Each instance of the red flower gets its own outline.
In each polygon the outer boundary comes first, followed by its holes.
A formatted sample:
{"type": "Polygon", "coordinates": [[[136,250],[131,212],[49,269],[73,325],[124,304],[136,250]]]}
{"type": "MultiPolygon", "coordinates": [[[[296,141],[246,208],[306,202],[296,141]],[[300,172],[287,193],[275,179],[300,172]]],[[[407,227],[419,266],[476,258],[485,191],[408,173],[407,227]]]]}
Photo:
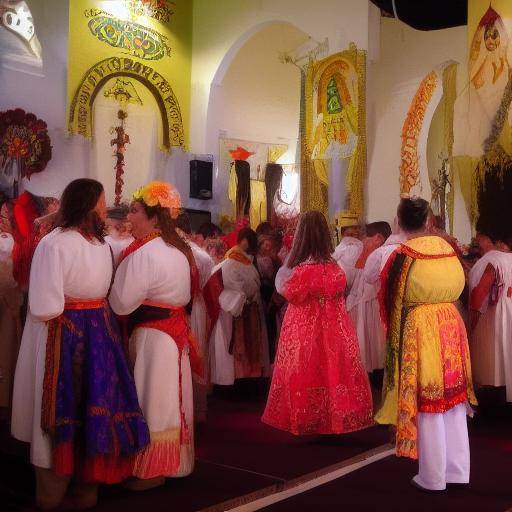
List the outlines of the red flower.
{"type": "Polygon", "coordinates": [[[22,170],[22,177],[30,178],[31,174],[43,171],[52,155],[52,150],[50,138],[47,132],[47,126],[45,122],[39,119],[33,113],[26,113],[23,109],[17,109],[0,112],[0,155],[4,161],[14,158],[21,160],[22,170]]]}

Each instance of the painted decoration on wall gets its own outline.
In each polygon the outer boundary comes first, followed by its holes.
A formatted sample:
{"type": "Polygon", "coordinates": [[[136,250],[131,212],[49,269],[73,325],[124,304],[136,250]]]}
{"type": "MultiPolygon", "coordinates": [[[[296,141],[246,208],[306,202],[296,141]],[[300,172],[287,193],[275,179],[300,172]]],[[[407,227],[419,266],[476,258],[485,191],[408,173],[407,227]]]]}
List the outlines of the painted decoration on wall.
{"type": "Polygon", "coordinates": [[[115,83],[111,88],[104,91],[104,95],[105,97],[113,99],[118,102],[123,106],[129,103],[137,104],[142,106],[143,103],[139,95],[133,82],[129,80],[120,79],[118,78],[115,83]]]}
{"type": "Polygon", "coordinates": [[[400,191],[401,195],[411,195],[411,190],[415,189],[420,181],[420,170],[418,150],[418,144],[424,121],[426,111],[438,82],[437,72],[431,71],[422,81],[411,103],[403,126],[401,135],[402,139],[400,171],[400,191]]]}
{"type": "Polygon", "coordinates": [[[498,9],[499,2],[488,3],[477,0],[469,3],[468,33],[470,38],[470,44],[468,68],[468,87],[461,99],[461,106],[464,110],[461,121],[465,124],[464,131],[460,130],[460,142],[457,149],[457,153],[477,157],[482,156],[488,149],[485,142],[491,133],[493,121],[499,109],[508,82],[511,69],[507,55],[509,50],[511,33],[507,29],[506,18],[512,18],[512,8],[509,3],[498,9]]]}
{"type": "Polygon", "coordinates": [[[510,107],[512,100],[512,84],[511,80],[512,66],[511,56],[512,22],[512,3],[507,0],[471,0],[468,4],[468,44],[469,50],[467,86],[456,102],[454,125],[454,160],[460,181],[462,193],[472,221],[476,222],[479,211],[478,201],[479,189],[485,181],[485,175],[491,169],[499,174],[508,166],[512,155],[512,113],[510,107]]]}
{"type": "Polygon", "coordinates": [[[115,195],[114,206],[120,206],[123,196],[123,188],[124,182],[123,178],[125,163],[125,153],[127,148],[127,144],[130,144],[130,138],[125,129],[126,120],[128,116],[127,105],[132,104],[142,105],[143,103],[134,85],[131,81],[123,80],[118,78],[115,83],[111,88],[104,91],[104,97],[115,100],[119,105],[119,109],[117,115],[119,122],[118,126],[111,127],[110,133],[116,137],[110,140],[110,145],[115,147],[114,155],[115,159],[115,195]]]}
{"type": "Polygon", "coordinates": [[[167,0],[125,0],[126,3],[131,15],[135,17],[144,16],[153,18],[158,21],[165,23],[169,22],[170,19],[174,12],[175,7],[175,3],[167,0]]]}
{"type": "Polygon", "coordinates": [[[127,80],[150,91],[155,100],[143,106],[155,111],[161,120],[161,127],[158,132],[160,150],[169,151],[173,146],[186,147],[190,112],[192,34],[192,3],[187,0],[178,0],[171,2],[164,0],[121,0],[114,2],[106,2],[98,0],[70,0],[70,16],[68,74],[68,128],[71,133],[91,137],[93,132],[94,101],[105,85],[112,77],[127,80]]]}
{"type": "Polygon", "coordinates": [[[39,59],[41,58],[41,46],[37,37],[34,23],[31,11],[26,1],[0,0],[0,26],[14,34],[24,43],[26,47],[33,55],[39,59]]]}
{"type": "Polygon", "coordinates": [[[328,214],[328,194],[330,169],[333,160],[349,160],[345,180],[346,198],[342,201],[343,205],[336,209],[333,216],[357,222],[363,215],[364,205],[363,193],[366,168],[366,107],[365,103],[366,71],[366,52],[351,44],[349,49],[308,65],[304,79],[304,126],[301,132],[302,145],[301,198],[301,209],[305,210],[318,209],[328,214]]]}
{"type": "Polygon", "coordinates": [[[134,56],[144,60],[158,60],[171,55],[171,49],[167,42],[167,38],[155,31],[133,22],[121,20],[108,16],[97,16],[88,21],[88,26],[92,34],[100,41],[119,49],[123,52],[134,56]]]}
{"type": "Polygon", "coordinates": [[[68,128],[71,133],[76,133],[88,138],[92,136],[92,127],[93,121],[92,117],[94,100],[109,79],[118,76],[134,79],[147,88],[154,97],[158,106],[162,124],[162,139],[161,144],[162,148],[168,150],[173,146],[185,146],[185,137],[181,109],[170,85],[164,77],[153,68],[129,58],[111,57],[95,64],[87,71],[78,88],[71,102],[68,123],[68,128]]]}
{"type": "Polygon", "coordinates": [[[46,123],[33,114],[18,108],[18,109],[0,112],[0,188],[11,197],[17,197],[19,184],[23,178],[30,179],[31,175],[44,171],[52,155],[52,147],[46,123]]]}

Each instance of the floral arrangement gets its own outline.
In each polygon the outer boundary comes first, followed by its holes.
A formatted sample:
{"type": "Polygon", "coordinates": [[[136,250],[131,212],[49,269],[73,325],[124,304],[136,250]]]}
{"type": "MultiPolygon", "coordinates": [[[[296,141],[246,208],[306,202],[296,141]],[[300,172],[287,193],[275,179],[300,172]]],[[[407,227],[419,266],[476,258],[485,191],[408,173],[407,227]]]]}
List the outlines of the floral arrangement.
{"type": "Polygon", "coordinates": [[[0,170],[6,174],[10,173],[14,163],[17,163],[19,176],[17,182],[25,177],[30,179],[31,175],[43,171],[52,156],[52,147],[46,123],[38,118],[33,114],[17,109],[0,112],[0,170]]]}
{"type": "Polygon", "coordinates": [[[174,186],[166,182],[154,181],[138,189],[133,195],[134,200],[143,202],[150,207],[159,206],[170,210],[171,216],[174,219],[178,217],[181,209],[181,198],[179,193],[174,186]]]}

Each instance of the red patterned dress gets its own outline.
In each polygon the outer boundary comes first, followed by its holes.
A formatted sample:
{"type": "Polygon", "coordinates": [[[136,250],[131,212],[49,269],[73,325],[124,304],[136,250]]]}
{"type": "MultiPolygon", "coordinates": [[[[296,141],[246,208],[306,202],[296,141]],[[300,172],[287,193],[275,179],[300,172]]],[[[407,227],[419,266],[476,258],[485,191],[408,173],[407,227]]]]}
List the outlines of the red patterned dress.
{"type": "Polygon", "coordinates": [[[346,311],[343,295],[346,282],[344,273],[335,262],[323,263],[306,262],[297,266],[285,286],[285,296],[289,303],[281,332],[271,387],[262,421],[274,427],[296,434],[327,434],[348,432],[363,429],[373,424],[372,411],[372,399],[368,378],[361,361],[356,333],[346,311]]]}

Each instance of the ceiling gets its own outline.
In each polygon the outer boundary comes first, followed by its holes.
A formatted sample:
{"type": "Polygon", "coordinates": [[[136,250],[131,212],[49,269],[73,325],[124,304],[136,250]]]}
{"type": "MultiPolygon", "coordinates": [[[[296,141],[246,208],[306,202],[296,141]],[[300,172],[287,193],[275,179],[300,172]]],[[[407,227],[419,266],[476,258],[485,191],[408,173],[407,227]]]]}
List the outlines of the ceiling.
{"type": "MultiPolygon", "coordinates": [[[[420,30],[435,30],[459,26],[467,24],[467,4],[468,0],[395,0],[395,6],[398,17],[401,21],[414,28],[420,30]]],[[[374,4],[380,8],[383,16],[394,17],[393,0],[371,0],[374,4]]]]}

